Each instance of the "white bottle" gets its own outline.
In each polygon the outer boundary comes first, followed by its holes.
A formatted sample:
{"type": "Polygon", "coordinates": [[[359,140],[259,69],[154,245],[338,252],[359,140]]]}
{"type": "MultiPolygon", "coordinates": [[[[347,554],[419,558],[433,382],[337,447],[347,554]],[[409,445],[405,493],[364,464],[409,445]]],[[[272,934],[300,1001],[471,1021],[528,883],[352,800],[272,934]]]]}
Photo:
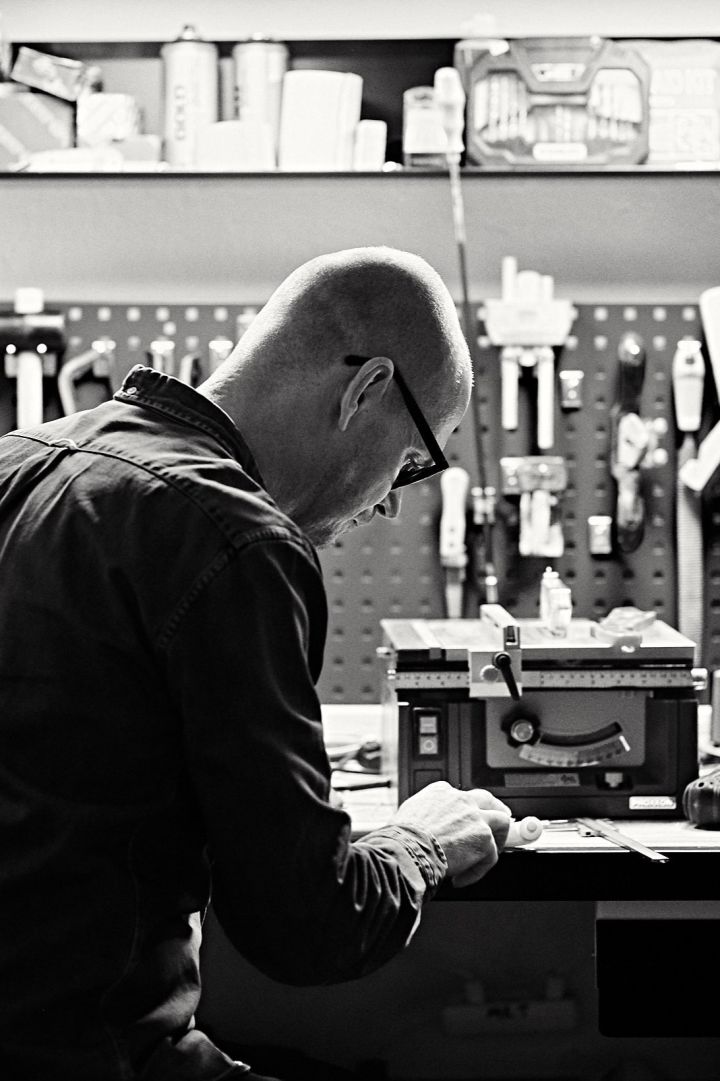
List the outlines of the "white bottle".
{"type": "Polygon", "coordinates": [[[162,46],[161,55],[163,63],[164,157],[169,164],[183,168],[201,167],[198,155],[198,134],[201,129],[218,121],[219,107],[218,52],[215,44],[201,39],[193,26],[186,24],[177,40],[162,46]]]}

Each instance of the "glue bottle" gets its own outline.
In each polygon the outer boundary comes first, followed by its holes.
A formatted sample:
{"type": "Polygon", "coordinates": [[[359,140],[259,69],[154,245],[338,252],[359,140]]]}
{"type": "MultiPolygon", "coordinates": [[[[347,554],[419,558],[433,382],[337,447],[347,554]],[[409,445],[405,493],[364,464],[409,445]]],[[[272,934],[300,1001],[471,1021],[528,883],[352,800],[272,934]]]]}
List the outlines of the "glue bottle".
{"type": "Polygon", "coordinates": [[[551,567],[548,566],[543,573],[540,584],[540,619],[543,624],[548,625],[551,613],[550,598],[550,594],[551,590],[562,585],[559,573],[551,567]]]}

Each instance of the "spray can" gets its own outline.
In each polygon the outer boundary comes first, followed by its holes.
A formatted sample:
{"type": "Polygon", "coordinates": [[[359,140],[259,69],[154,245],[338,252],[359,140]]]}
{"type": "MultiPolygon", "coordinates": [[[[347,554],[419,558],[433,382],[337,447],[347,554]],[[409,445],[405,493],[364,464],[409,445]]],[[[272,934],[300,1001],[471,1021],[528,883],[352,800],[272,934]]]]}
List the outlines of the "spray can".
{"type": "Polygon", "coordinates": [[[284,43],[261,35],[255,35],[250,38],[236,44],[232,51],[234,74],[234,102],[235,114],[238,119],[266,123],[270,126],[272,142],[276,155],[280,120],[283,80],[288,67],[288,48],[284,43]]]}
{"type": "Polygon", "coordinates": [[[193,25],[185,24],[177,40],[161,46],[163,68],[163,111],[164,158],[169,164],[181,167],[199,166],[197,144],[199,131],[208,124],[217,122],[219,113],[218,51],[215,44],[202,40],[193,25]]]}

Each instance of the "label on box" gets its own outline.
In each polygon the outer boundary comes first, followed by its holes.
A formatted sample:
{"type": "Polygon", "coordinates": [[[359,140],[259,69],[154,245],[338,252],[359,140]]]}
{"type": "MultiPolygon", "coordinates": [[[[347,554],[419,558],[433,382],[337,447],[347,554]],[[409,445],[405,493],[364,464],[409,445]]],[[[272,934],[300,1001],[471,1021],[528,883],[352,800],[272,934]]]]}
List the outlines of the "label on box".
{"type": "Polygon", "coordinates": [[[720,43],[703,40],[674,42],[640,41],[634,42],[634,47],[649,63],[651,70],[649,101],[649,163],[720,162],[720,43]]]}

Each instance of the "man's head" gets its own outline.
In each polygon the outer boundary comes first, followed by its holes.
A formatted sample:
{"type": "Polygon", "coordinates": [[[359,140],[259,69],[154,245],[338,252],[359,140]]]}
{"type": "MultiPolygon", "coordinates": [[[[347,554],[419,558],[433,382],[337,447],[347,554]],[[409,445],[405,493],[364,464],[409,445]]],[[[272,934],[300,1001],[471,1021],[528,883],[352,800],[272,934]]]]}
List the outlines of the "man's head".
{"type": "Polygon", "coordinates": [[[400,493],[394,482],[406,483],[410,469],[432,463],[432,436],[442,448],[467,409],[473,377],[470,358],[453,300],[438,274],[421,257],[385,247],[351,249],[317,257],[292,272],[271,296],[229,358],[199,390],[228,411],[248,441],[270,495],[320,546],[378,513],[394,517],[399,511],[400,493]],[[423,436],[422,416],[430,428],[423,436]]]}

